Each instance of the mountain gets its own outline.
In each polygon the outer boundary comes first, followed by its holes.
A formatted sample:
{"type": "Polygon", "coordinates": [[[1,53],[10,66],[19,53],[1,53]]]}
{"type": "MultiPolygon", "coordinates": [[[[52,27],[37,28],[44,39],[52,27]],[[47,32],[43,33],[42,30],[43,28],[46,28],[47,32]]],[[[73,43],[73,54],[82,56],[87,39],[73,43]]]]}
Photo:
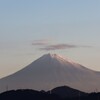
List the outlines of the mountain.
{"type": "Polygon", "coordinates": [[[54,94],[55,94],[61,97],[62,98],[73,98],[81,96],[85,96],[89,94],[84,92],[83,92],[76,89],[71,88],[67,86],[60,86],[62,87],[57,87],[51,90],[51,93],[54,94]]]}
{"type": "Polygon", "coordinates": [[[53,88],[60,86],[65,86],[63,85],[69,86],[73,88],[75,88],[82,91],[89,92],[94,91],[96,89],[100,90],[100,73],[89,69],[83,66],[68,59],[56,54],[46,54],[41,57],[27,66],[23,69],[13,74],[8,76],[1,79],[0,80],[0,91],[4,91],[8,89],[10,90],[13,89],[27,89],[44,90],[51,90],[53,88]]]}

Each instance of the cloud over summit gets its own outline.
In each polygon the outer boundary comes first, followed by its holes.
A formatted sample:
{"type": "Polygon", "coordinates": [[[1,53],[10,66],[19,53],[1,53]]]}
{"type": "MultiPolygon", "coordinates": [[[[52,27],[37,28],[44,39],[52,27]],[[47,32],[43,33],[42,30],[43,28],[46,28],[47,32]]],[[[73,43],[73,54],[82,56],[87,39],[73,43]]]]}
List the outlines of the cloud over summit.
{"type": "Polygon", "coordinates": [[[47,51],[60,50],[68,49],[81,48],[90,48],[91,46],[84,45],[80,45],[70,44],[64,43],[54,44],[56,43],[51,44],[50,41],[51,40],[47,40],[43,39],[45,40],[37,40],[33,41],[32,45],[34,46],[38,46],[38,50],[43,51],[47,51]]]}
{"type": "Polygon", "coordinates": [[[47,50],[45,51],[54,50],[58,50],[63,49],[76,48],[77,46],[76,45],[64,44],[55,44],[51,45],[48,45],[44,47],[40,48],[40,50],[47,50]]]}

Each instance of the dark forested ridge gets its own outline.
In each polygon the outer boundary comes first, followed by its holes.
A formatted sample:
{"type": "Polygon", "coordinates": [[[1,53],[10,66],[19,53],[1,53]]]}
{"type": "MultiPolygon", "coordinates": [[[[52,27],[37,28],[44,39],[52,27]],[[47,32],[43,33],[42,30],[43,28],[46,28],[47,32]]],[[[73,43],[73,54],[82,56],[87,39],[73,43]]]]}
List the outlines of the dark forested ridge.
{"type": "Polygon", "coordinates": [[[67,86],[60,86],[62,87],[57,87],[51,90],[52,93],[58,95],[62,98],[74,97],[78,97],[80,94],[80,96],[84,96],[88,94],[87,93],[74,89],[67,86]]]}
{"type": "Polygon", "coordinates": [[[75,89],[69,88],[71,87],[61,86],[63,87],[59,87],[52,89],[54,90],[48,91],[46,92],[42,90],[43,91],[39,91],[28,89],[12,90],[4,92],[0,94],[0,100],[100,100],[100,93],[86,93],[79,91],[75,89]]]}

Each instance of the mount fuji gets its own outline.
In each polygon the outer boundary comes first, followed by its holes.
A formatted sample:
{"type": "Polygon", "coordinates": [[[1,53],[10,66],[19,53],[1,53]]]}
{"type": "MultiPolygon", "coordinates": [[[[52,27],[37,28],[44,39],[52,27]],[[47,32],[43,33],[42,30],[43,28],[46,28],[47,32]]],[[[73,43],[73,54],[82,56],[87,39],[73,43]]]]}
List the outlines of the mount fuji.
{"type": "Polygon", "coordinates": [[[87,68],[83,66],[68,59],[56,54],[46,54],[41,57],[33,62],[32,63],[21,70],[13,74],[8,76],[1,79],[0,80],[0,92],[4,91],[8,89],[10,90],[13,89],[27,89],[44,90],[51,90],[53,88],[60,86],[70,86],[70,87],[78,89],[82,91],[88,92],[92,92],[96,89],[98,89],[99,92],[100,90],[100,72],[97,72],[87,68]]]}

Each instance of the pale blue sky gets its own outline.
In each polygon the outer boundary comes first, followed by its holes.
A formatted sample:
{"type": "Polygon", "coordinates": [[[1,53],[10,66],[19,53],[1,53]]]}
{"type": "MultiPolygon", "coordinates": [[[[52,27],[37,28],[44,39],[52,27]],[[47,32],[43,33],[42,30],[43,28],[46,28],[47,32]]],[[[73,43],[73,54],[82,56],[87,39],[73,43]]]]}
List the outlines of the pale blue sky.
{"type": "Polygon", "coordinates": [[[100,57],[100,0],[0,0],[0,72],[0,77],[2,77],[14,72],[22,68],[28,64],[42,55],[49,52],[54,53],[58,53],[62,55],[67,56],[71,59],[72,59],[79,63],[84,65],[89,68],[100,71],[100,65],[99,61],[100,57]],[[53,44],[52,45],[66,44],[78,46],[79,47],[73,48],[59,49],[48,51],[39,50],[39,48],[45,48],[45,46],[49,45],[53,44]],[[44,45],[32,45],[33,41],[38,42],[45,42],[48,44],[44,45]],[[86,46],[92,46],[90,47],[84,47],[86,46]]]}

